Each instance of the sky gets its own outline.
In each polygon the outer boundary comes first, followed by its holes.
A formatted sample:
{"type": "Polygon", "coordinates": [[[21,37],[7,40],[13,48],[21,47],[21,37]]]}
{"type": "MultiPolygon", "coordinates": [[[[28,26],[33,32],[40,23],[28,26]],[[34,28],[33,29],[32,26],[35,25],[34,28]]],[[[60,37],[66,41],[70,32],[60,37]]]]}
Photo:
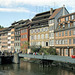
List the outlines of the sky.
{"type": "Polygon", "coordinates": [[[12,23],[16,21],[22,20],[31,19],[38,13],[44,12],[45,11],[49,11],[51,7],[52,8],[54,9],[58,8],[63,7],[64,4],[65,6],[69,12],[70,13],[71,13],[75,12],[75,0],[0,0],[0,25],[5,26],[3,27],[7,27],[11,26],[12,23]]]}

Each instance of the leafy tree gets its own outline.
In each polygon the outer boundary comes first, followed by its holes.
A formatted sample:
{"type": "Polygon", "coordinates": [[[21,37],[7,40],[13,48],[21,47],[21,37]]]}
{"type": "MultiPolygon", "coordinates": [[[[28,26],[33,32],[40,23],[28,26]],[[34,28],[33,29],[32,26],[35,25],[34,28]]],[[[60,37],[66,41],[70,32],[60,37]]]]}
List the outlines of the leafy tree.
{"type": "Polygon", "coordinates": [[[51,47],[47,49],[49,50],[47,52],[51,55],[57,55],[56,50],[55,48],[51,47]]]}
{"type": "Polygon", "coordinates": [[[56,49],[52,47],[48,48],[42,48],[44,47],[36,48],[36,46],[32,46],[31,50],[34,52],[38,52],[40,54],[45,53],[43,54],[50,55],[48,54],[53,55],[57,55],[56,50],[56,49]]]}
{"type": "Polygon", "coordinates": [[[31,46],[32,53],[33,52],[39,52],[40,48],[41,47],[38,47],[34,45],[35,46],[31,46]]]}
{"type": "Polygon", "coordinates": [[[29,44],[28,42],[24,42],[21,47],[21,48],[23,52],[23,53],[27,53],[27,49],[29,44]]]}
{"type": "Polygon", "coordinates": [[[0,29],[4,28],[4,27],[0,25],[0,29]]]}

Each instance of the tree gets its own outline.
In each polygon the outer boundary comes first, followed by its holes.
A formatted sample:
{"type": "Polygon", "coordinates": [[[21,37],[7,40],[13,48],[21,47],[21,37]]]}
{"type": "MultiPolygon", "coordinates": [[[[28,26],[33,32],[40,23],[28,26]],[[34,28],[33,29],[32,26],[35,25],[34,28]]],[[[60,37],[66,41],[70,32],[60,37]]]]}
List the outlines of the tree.
{"type": "Polygon", "coordinates": [[[22,53],[27,53],[27,49],[29,44],[27,40],[26,42],[23,43],[21,47],[21,50],[24,52],[22,53]]]}
{"type": "Polygon", "coordinates": [[[40,48],[41,47],[38,47],[34,45],[35,46],[31,46],[32,53],[33,52],[39,52],[40,48]]]}
{"type": "Polygon", "coordinates": [[[47,52],[51,55],[57,55],[56,50],[55,48],[51,47],[47,49],[49,50],[47,52]]]}
{"type": "Polygon", "coordinates": [[[0,29],[4,28],[4,27],[0,25],[0,29]]]}

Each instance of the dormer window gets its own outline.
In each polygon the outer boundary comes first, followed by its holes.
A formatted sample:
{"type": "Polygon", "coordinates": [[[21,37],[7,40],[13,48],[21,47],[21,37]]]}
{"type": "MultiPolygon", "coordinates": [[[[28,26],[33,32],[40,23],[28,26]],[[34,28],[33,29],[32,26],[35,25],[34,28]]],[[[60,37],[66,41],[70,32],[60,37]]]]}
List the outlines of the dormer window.
{"type": "Polygon", "coordinates": [[[49,24],[50,24],[54,23],[54,19],[50,20],[49,19],[49,24]]]}

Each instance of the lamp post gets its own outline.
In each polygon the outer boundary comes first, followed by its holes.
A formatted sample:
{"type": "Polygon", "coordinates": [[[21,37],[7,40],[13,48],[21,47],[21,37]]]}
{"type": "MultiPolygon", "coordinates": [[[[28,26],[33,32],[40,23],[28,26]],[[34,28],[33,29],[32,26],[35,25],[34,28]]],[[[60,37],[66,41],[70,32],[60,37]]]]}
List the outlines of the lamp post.
{"type": "Polygon", "coordinates": [[[68,57],[69,55],[69,46],[67,46],[68,52],[68,57]]]}

